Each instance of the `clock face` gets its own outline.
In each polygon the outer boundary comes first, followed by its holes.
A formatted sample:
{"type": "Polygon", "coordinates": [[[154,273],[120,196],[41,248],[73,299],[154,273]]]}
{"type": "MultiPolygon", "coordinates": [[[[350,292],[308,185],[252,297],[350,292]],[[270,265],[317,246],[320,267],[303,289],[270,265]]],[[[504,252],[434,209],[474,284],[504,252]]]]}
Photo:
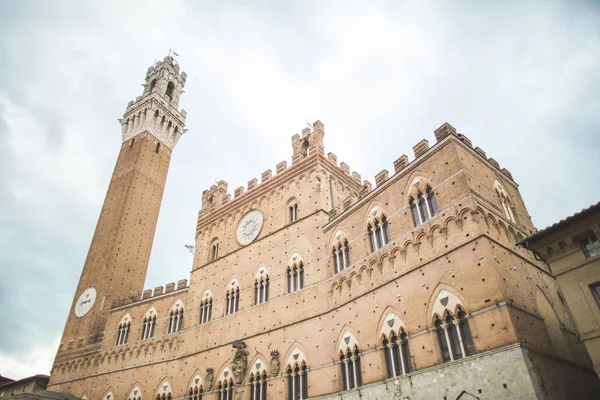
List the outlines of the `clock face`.
{"type": "Polygon", "coordinates": [[[243,246],[247,245],[254,241],[259,234],[262,228],[264,220],[264,216],[262,212],[258,210],[251,211],[242,218],[237,228],[236,235],[238,243],[243,246]]]}
{"type": "Polygon", "coordinates": [[[90,310],[94,304],[96,299],[97,295],[96,289],[93,287],[89,287],[81,294],[75,306],[74,313],[76,317],[80,318],[86,315],[90,310]]]}

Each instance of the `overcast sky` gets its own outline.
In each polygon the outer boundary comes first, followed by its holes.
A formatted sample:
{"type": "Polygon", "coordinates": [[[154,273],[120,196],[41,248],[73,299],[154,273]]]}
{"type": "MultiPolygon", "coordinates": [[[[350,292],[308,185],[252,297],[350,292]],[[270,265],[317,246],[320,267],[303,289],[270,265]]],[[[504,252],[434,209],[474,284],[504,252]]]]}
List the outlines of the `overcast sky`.
{"type": "Polygon", "coordinates": [[[434,143],[433,130],[447,121],[512,172],[535,224],[540,229],[600,200],[600,99],[600,7],[596,1],[500,1],[424,2],[278,1],[248,2],[118,1],[32,1],[0,0],[0,322],[0,374],[14,378],[49,372],[120,147],[121,137],[119,122],[128,102],[141,93],[146,68],[173,48],[188,79],[180,105],[188,111],[187,132],[179,142],[173,154],[146,283],[147,288],[189,277],[193,257],[183,246],[194,242],[194,229],[202,191],[221,178],[229,183],[230,192],[284,160],[291,160],[291,136],[319,118],[325,125],[325,152],[331,151],[370,181],[382,169],[393,171],[392,161],[406,153],[412,160],[412,146],[424,138],[434,143]]]}

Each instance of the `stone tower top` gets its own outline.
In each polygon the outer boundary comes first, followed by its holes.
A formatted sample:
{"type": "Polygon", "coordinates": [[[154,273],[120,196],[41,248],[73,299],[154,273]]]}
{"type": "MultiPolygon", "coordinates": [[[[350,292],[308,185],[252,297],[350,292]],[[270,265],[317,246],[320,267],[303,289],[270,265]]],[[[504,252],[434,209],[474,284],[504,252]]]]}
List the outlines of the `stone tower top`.
{"type": "Polygon", "coordinates": [[[180,72],[179,64],[170,56],[166,56],[162,61],[158,61],[148,68],[145,79],[143,94],[128,104],[124,117],[120,120],[122,127],[123,143],[144,132],[148,132],[172,151],[184,131],[186,114],[185,110],[178,111],[179,100],[187,78],[186,72],[180,72]]]}

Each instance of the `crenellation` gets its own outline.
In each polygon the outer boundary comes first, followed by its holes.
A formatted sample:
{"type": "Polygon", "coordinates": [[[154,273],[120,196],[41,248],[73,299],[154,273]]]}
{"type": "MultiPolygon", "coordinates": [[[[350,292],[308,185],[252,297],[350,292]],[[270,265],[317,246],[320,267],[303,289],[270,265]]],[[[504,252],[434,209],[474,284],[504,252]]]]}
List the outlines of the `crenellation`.
{"type": "Polygon", "coordinates": [[[142,300],[144,300],[152,297],[152,289],[147,289],[143,291],[142,296],[142,300]]]}
{"type": "Polygon", "coordinates": [[[352,173],[352,177],[356,182],[360,184],[362,179],[360,174],[358,172],[354,171],[352,173]]]}
{"type": "Polygon", "coordinates": [[[350,175],[350,166],[343,162],[341,162],[339,167],[345,174],[350,175]]]}
{"type": "Polygon", "coordinates": [[[331,152],[330,151],[327,155],[328,160],[332,162],[333,164],[337,166],[337,156],[331,152]]]}
{"type": "Polygon", "coordinates": [[[427,140],[423,139],[413,147],[413,150],[415,158],[419,157],[426,152],[429,148],[429,144],[427,140]]]}
{"type": "Polygon", "coordinates": [[[475,147],[474,150],[474,151],[480,155],[484,158],[487,159],[487,156],[485,151],[479,147],[475,147]]]}
{"type": "Polygon", "coordinates": [[[165,285],[165,289],[164,293],[169,293],[174,291],[175,289],[175,284],[174,282],[170,282],[165,285]]]}
{"type": "Polygon", "coordinates": [[[472,148],[472,144],[470,139],[464,135],[459,133],[457,136],[461,141],[467,145],[467,146],[472,148]]]}
{"type": "Polygon", "coordinates": [[[163,294],[164,288],[163,286],[157,286],[156,288],[155,286],[153,293],[153,297],[159,296],[163,294]]]}
{"type": "Polygon", "coordinates": [[[177,281],[177,290],[183,289],[187,287],[188,280],[186,279],[181,279],[177,281]]]}
{"type": "Polygon", "coordinates": [[[509,178],[509,179],[513,180],[512,173],[511,175],[510,171],[505,168],[502,168],[501,170],[503,174],[509,178]]]}
{"type": "Polygon", "coordinates": [[[490,159],[489,157],[488,162],[498,169],[500,169],[500,165],[495,159],[491,158],[490,159]]]}
{"type": "Polygon", "coordinates": [[[249,191],[253,189],[257,186],[258,182],[259,181],[255,178],[254,178],[249,181],[248,182],[247,190],[249,191]]]}
{"type": "Polygon", "coordinates": [[[287,161],[282,161],[276,165],[276,174],[279,174],[283,172],[287,169],[287,161]]]}
{"type": "Polygon", "coordinates": [[[234,199],[235,199],[239,197],[244,194],[245,187],[241,186],[236,189],[235,188],[234,195],[234,199]]]}
{"type": "Polygon", "coordinates": [[[436,139],[436,143],[441,141],[446,137],[450,135],[456,135],[457,133],[456,129],[448,123],[446,121],[445,123],[435,130],[434,133],[436,139]]]}
{"type": "Polygon", "coordinates": [[[375,176],[375,180],[376,186],[377,187],[381,186],[384,182],[388,180],[389,176],[389,174],[388,170],[385,170],[385,169],[381,171],[375,176]]]}
{"type": "Polygon", "coordinates": [[[408,159],[409,158],[405,155],[402,155],[402,156],[393,162],[394,166],[394,173],[398,173],[399,172],[403,169],[409,164],[408,159]]]}
{"type": "Polygon", "coordinates": [[[261,183],[266,181],[272,178],[272,170],[267,170],[261,174],[261,183]]]}

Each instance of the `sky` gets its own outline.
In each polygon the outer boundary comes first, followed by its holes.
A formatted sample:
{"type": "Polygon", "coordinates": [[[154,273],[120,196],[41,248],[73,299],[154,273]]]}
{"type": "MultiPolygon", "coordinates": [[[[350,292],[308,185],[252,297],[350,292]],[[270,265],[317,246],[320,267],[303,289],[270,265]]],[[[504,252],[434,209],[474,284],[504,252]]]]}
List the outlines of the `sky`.
{"type": "Polygon", "coordinates": [[[391,1],[387,2],[323,1],[218,1],[66,1],[0,0],[0,322],[0,374],[13,378],[49,373],[120,147],[121,133],[119,123],[128,102],[141,94],[146,69],[173,49],[188,78],[179,106],[187,110],[187,131],[173,153],[145,287],[149,288],[189,277],[193,259],[184,244],[192,244],[202,191],[221,179],[229,183],[229,193],[284,160],[291,162],[291,137],[317,119],[325,124],[325,148],[373,183],[375,174],[384,169],[393,170],[393,160],[407,153],[412,160],[412,147],[424,137],[434,144],[433,131],[447,121],[513,174],[536,227],[541,229],[600,200],[600,96],[600,3],[592,1],[391,1]]]}

